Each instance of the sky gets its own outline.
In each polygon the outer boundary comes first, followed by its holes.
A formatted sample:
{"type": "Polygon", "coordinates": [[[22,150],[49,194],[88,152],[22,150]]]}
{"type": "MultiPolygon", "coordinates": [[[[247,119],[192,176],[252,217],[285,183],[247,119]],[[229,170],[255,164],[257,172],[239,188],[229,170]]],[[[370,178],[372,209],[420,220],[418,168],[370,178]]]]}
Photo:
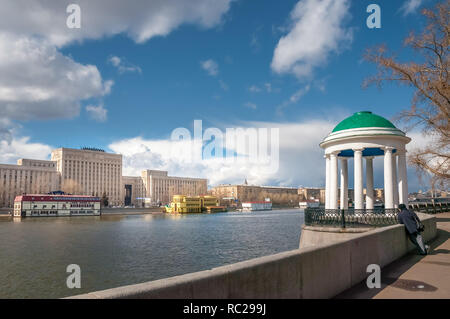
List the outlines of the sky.
{"type": "MultiPolygon", "coordinates": [[[[413,90],[387,83],[380,89],[376,87],[362,88],[363,81],[376,73],[376,67],[363,59],[364,50],[384,43],[402,62],[417,59],[416,54],[403,45],[404,38],[412,31],[419,32],[426,22],[420,12],[421,8],[433,6],[437,1],[429,0],[289,0],[281,1],[259,0],[157,0],[153,1],[87,0],[55,1],[33,0],[2,0],[0,14],[0,163],[15,163],[18,158],[50,159],[51,150],[60,147],[95,147],[123,154],[123,175],[138,176],[143,169],[161,169],[169,171],[169,175],[208,178],[210,186],[225,183],[241,183],[246,179],[249,184],[323,187],[325,178],[325,163],[319,143],[343,119],[358,111],[367,110],[390,119],[410,105],[413,90]],[[207,158],[195,162],[186,160],[170,138],[174,128],[185,128],[193,134],[195,120],[201,120],[203,129],[216,128],[224,132],[228,128],[279,128],[279,169],[270,171],[255,163],[230,163],[207,158]],[[367,6],[374,3],[381,8],[381,28],[368,28],[366,22],[368,15],[367,6]],[[67,28],[67,6],[73,3],[80,6],[81,28],[67,28]]],[[[427,189],[426,183],[418,179],[413,169],[408,169],[409,191],[427,189]]],[[[426,144],[427,139],[418,128],[406,133],[413,138],[407,149],[426,144]]],[[[374,161],[376,188],[383,185],[382,158],[374,161]]],[[[395,123],[399,129],[404,129],[403,123],[395,123]]]]}

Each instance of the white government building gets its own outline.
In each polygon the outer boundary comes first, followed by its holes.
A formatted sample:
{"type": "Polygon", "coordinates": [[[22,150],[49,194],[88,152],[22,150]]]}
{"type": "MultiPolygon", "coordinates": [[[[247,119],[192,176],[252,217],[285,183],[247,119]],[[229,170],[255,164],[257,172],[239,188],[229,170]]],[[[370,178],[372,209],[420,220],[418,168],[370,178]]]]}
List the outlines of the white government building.
{"type": "Polygon", "coordinates": [[[122,155],[104,152],[103,150],[87,148],[81,149],[59,148],[52,151],[51,160],[18,159],[17,165],[7,164],[0,164],[0,207],[13,207],[15,196],[25,194],[44,194],[54,191],[62,190],[68,193],[76,195],[93,195],[101,197],[105,192],[108,197],[110,205],[116,206],[125,205],[154,205],[159,202],[164,203],[168,202],[171,196],[179,192],[190,195],[197,195],[206,194],[207,188],[207,179],[178,177],[168,176],[167,171],[146,170],[138,177],[122,176],[122,155]]]}
{"type": "Polygon", "coordinates": [[[325,150],[326,166],[326,191],[325,209],[348,209],[348,159],[354,158],[354,209],[374,209],[374,203],[373,160],[378,157],[382,158],[384,165],[384,203],[385,209],[392,209],[398,207],[399,203],[408,204],[408,190],[406,160],[406,146],[411,140],[405,133],[395,127],[391,122],[384,118],[367,111],[362,111],[356,113],[340,122],[333,130],[319,145],[325,150]],[[363,158],[366,162],[366,196],[364,201],[363,192],[363,158]],[[339,174],[340,176],[340,194],[338,194],[339,174]],[[338,169],[338,160],[340,164],[340,173],[338,169]]]}

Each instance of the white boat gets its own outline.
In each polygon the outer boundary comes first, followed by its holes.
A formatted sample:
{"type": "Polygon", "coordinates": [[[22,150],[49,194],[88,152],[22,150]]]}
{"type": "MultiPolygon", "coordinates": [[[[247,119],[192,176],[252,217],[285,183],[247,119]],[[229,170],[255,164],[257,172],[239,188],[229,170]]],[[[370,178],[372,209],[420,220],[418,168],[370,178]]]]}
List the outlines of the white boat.
{"type": "Polygon", "coordinates": [[[272,210],[272,202],[264,201],[257,201],[253,202],[243,202],[242,205],[242,211],[257,211],[272,210]]]}
{"type": "Polygon", "coordinates": [[[318,208],[320,206],[320,202],[317,200],[309,200],[305,201],[299,202],[299,206],[301,209],[310,208],[318,208]]]}

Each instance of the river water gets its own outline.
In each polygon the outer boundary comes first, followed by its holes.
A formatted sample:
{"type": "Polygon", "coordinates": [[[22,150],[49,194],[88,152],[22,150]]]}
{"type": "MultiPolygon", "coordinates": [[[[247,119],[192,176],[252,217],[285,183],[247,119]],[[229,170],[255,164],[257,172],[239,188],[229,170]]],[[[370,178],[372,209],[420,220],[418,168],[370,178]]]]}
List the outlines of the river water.
{"type": "Polygon", "coordinates": [[[108,215],[83,217],[25,218],[17,222],[10,218],[0,218],[0,298],[57,298],[164,278],[207,269],[298,248],[301,229],[304,219],[302,210],[289,209],[260,212],[236,212],[209,214],[171,215],[164,214],[144,215],[108,215]],[[66,267],[70,264],[78,264],[81,269],[81,289],[69,289],[66,285],[67,274],[66,267]]]}

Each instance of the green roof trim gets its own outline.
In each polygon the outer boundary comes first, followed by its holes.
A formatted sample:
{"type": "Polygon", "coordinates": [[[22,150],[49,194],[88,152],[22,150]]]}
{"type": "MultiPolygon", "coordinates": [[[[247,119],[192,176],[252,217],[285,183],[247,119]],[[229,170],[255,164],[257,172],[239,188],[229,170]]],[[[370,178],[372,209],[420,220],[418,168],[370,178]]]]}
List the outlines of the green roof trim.
{"type": "Polygon", "coordinates": [[[369,111],[361,111],[355,113],[351,116],[347,118],[342,121],[334,128],[332,132],[335,132],[350,129],[368,127],[396,128],[391,122],[384,118],[369,111]]]}

